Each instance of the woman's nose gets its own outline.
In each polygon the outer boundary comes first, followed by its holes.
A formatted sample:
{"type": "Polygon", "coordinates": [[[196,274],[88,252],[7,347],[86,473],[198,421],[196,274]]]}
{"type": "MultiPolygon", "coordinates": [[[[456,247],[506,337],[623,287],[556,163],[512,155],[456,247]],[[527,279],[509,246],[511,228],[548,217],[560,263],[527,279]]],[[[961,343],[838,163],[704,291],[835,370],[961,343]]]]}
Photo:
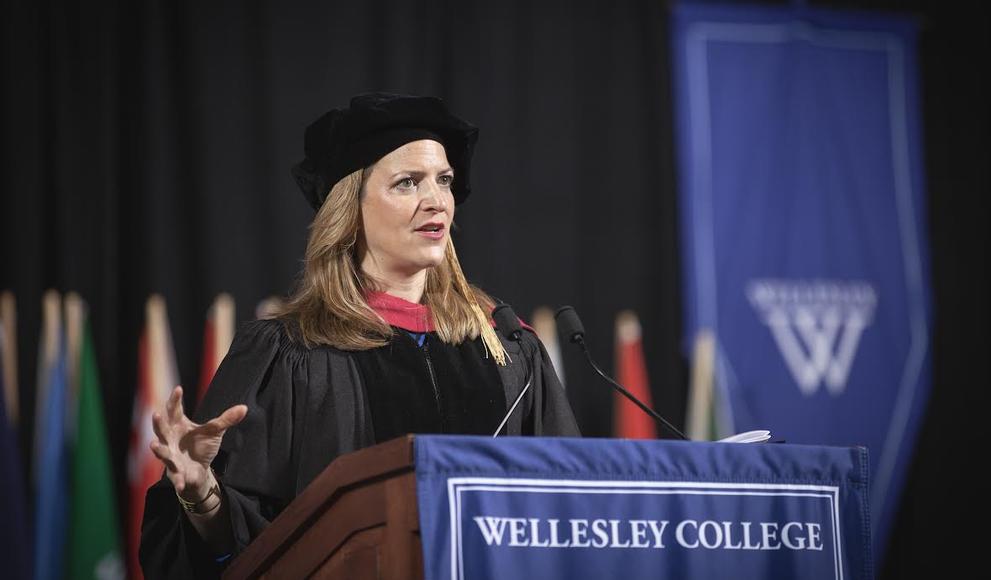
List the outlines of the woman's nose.
{"type": "Polygon", "coordinates": [[[424,208],[426,209],[447,210],[447,203],[445,193],[441,187],[441,186],[433,182],[429,182],[426,187],[422,189],[424,196],[424,208]]]}

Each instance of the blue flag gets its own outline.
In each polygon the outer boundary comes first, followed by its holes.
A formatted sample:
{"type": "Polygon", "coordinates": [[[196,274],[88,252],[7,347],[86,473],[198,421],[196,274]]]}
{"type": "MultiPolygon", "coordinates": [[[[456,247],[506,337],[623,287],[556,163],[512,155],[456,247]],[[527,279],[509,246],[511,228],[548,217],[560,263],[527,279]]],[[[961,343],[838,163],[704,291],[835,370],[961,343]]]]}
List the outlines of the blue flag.
{"type": "Polygon", "coordinates": [[[63,574],[64,555],[67,532],[68,489],[68,462],[65,427],[67,390],[68,386],[65,335],[61,330],[56,363],[49,376],[42,428],[38,431],[41,441],[37,448],[40,455],[36,457],[37,467],[35,529],[35,578],[39,580],[62,580],[63,574]]]}
{"type": "Polygon", "coordinates": [[[733,430],[770,429],[774,437],[797,443],[868,446],[870,455],[872,528],[877,553],[883,550],[929,392],[929,345],[930,307],[915,53],[916,25],[905,19],[792,8],[705,7],[679,4],[673,22],[687,339],[709,332],[715,339],[714,380],[717,398],[728,402],[733,430]]]}

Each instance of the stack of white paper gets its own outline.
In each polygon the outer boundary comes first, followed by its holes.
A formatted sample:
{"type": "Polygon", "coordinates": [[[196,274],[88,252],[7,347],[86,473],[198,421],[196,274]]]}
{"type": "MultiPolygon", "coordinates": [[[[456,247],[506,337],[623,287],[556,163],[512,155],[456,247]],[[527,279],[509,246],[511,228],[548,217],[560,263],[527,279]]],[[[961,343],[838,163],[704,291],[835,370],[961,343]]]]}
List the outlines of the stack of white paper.
{"type": "Polygon", "coordinates": [[[718,440],[720,442],[747,443],[763,442],[770,439],[770,430],[755,430],[737,434],[718,440]]]}

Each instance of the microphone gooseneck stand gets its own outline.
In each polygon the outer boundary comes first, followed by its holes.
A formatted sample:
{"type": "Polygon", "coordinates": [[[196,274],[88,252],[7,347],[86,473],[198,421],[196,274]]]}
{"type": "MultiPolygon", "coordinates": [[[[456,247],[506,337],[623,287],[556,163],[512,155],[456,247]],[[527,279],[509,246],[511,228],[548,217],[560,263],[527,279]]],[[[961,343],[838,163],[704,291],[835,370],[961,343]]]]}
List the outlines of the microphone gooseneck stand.
{"type": "Polygon", "coordinates": [[[684,441],[689,439],[684,434],[651,408],[641,401],[621,385],[602,371],[592,358],[584,339],[585,330],[574,308],[570,306],[563,306],[556,312],[555,317],[560,333],[567,338],[570,342],[578,344],[581,348],[587,361],[597,374],[607,381],[611,387],[635,404],[657,422],[684,441]]]}

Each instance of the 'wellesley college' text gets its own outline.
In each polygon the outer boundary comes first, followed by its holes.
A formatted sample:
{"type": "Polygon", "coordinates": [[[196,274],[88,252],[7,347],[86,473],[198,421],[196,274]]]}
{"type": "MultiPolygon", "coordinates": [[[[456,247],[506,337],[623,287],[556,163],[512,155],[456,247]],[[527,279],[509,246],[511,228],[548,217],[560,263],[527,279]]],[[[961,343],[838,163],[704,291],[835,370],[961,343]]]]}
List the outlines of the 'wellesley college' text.
{"type": "Polygon", "coordinates": [[[635,519],[631,520],[607,519],[570,519],[565,522],[555,519],[478,516],[473,518],[488,546],[544,548],[647,548],[662,549],[675,542],[678,546],[688,549],[767,550],[789,549],[794,550],[823,550],[820,524],[809,522],[739,522],[686,519],[672,526],[668,520],[635,519]]]}

